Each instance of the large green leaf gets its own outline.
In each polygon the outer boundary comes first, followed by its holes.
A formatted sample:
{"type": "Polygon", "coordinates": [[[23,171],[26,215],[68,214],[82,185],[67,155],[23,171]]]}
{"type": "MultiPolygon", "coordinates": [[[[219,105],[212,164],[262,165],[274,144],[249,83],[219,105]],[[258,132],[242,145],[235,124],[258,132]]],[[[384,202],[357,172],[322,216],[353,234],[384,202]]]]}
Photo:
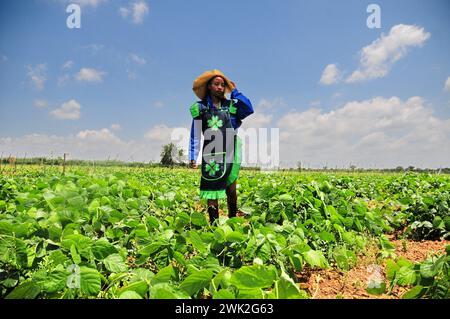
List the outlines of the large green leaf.
{"type": "Polygon", "coordinates": [[[150,230],[155,229],[157,229],[159,226],[160,225],[158,219],[156,217],[152,216],[148,216],[147,219],[147,226],[148,226],[150,230]]]}
{"type": "Polygon", "coordinates": [[[279,299],[306,299],[309,297],[305,291],[300,290],[299,286],[283,271],[279,279],[276,281],[275,288],[272,292],[272,297],[279,299]]]}
{"type": "Polygon", "coordinates": [[[61,250],[55,250],[51,252],[50,251],[49,255],[51,262],[55,265],[63,265],[70,260],[69,259],[61,250]]]}
{"type": "Polygon", "coordinates": [[[60,291],[66,287],[66,284],[69,273],[61,266],[63,265],[58,265],[56,268],[49,272],[42,270],[35,273],[33,277],[33,280],[38,283],[42,291],[48,293],[52,293],[60,291]]]}
{"type": "Polygon", "coordinates": [[[322,252],[313,250],[309,250],[305,252],[303,252],[303,256],[306,262],[307,263],[312,267],[326,268],[327,266],[327,262],[322,252]]]}
{"type": "Polygon", "coordinates": [[[236,231],[232,231],[231,233],[227,234],[226,239],[226,241],[233,242],[242,242],[246,240],[246,236],[241,233],[242,232],[236,231]]]}
{"type": "Polygon", "coordinates": [[[264,298],[264,294],[262,289],[260,288],[253,288],[251,289],[240,289],[236,298],[239,299],[262,299],[264,298]]]}
{"type": "Polygon", "coordinates": [[[398,284],[402,286],[406,286],[414,284],[416,280],[416,275],[414,269],[411,268],[407,266],[402,266],[398,271],[396,275],[397,280],[398,284]]]}
{"type": "Polygon", "coordinates": [[[101,280],[99,272],[95,269],[83,266],[81,267],[80,268],[80,287],[83,294],[90,296],[96,295],[100,292],[101,286],[101,280]]]}
{"type": "Polygon", "coordinates": [[[125,272],[128,270],[128,267],[124,261],[121,255],[117,254],[111,254],[103,260],[103,262],[108,270],[114,273],[125,272]]]}
{"type": "Polygon", "coordinates": [[[86,236],[79,234],[72,234],[64,236],[64,237],[61,244],[63,248],[69,249],[73,246],[75,246],[79,254],[87,258],[89,257],[91,249],[91,247],[93,243],[91,239],[86,236]]]}
{"type": "Polygon", "coordinates": [[[380,295],[386,292],[386,283],[382,281],[376,281],[372,280],[371,282],[370,280],[366,289],[367,293],[375,295],[380,295]]]}
{"type": "Polygon", "coordinates": [[[134,291],[130,290],[129,291],[125,291],[120,294],[118,298],[119,299],[142,299],[141,295],[134,291]]]}
{"type": "Polygon", "coordinates": [[[148,291],[149,287],[147,283],[143,281],[137,281],[132,283],[131,283],[120,289],[119,293],[123,294],[121,293],[128,291],[132,291],[138,293],[141,297],[145,297],[145,296],[148,291]]]}
{"type": "Polygon", "coordinates": [[[159,284],[152,285],[150,289],[150,299],[189,299],[190,297],[187,293],[183,291],[178,289],[172,285],[167,283],[157,283],[159,284]]]}
{"type": "Polygon", "coordinates": [[[207,251],[207,247],[200,236],[196,231],[189,231],[187,240],[196,248],[199,252],[204,253],[207,251]]]}
{"type": "Polygon", "coordinates": [[[338,267],[340,268],[348,271],[350,268],[356,264],[356,255],[351,251],[343,247],[339,247],[334,250],[333,254],[333,258],[334,258],[336,262],[338,267]]]}
{"type": "Polygon", "coordinates": [[[386,273],[387,277],[389,280],[393,280],[395,277],[396,273],[400,268],[392,259],[388,259],[386,262],[386,273]]]}
{"type": "Polygon", "coordinates": [[[424,291],[424,287],[420,285],[417,285],[402,295],[402,299],[415,299],[420,298],[424,291]]]}
{"type": "Polygon", "coordinates": [[[445,256],[441,257],[435,261],[430,260],[423,262],[420,266],[420,273],[422,277],[427,278],[432,278],[441,270],[445,260],[445,256]]]}
{"type": "Polygon", "coordinates": [[[151,280],[151,284],[154,285],[158,283],[164,283],[168,282],[174,278],[175,276],[175,272],[171,264],[170,266],[165,267],[158,272],[151,280]]]}
{"type": "Polygon", "coordinates": [[[191,220],[192,224],[196,225],[197,226],[202,226],[202,227],[207,225],[208,223],[204,214],[196,212],[193,212],[191,215],[191,220]]]}
{"type": "Polygon", "coordinates": [[[22,283],[18,286],[10,293],[4,298],[7,299],[33,299],[37,297],[41,291],[40,286],[35,282],[31,281],[27,281],[22,283]]]}
{"type": "Polygon", "coordinates": [[[225,289],[221,289],[214,293],[213,295],[213,299],[235,299],[235,297],[234,293],[229,290],[225,289]]]}
{"type": "Polygon", "coordinates": [[[73,209],[77,209],[81,211],[83,208],[85,204],[85,201],[83,197],[81,196],[73,196],[67,200],[68,205],[73,209]]]}
{"type": "Polygon", "coordinates": [[[214,277],[213,282],[215,288],[218,289],[219,287],[224,288],[228,288],[230,285],[230,281],[232,273],[231,272],[229,269],[224,269],[221,271],[214,277]]]}
{"type": "Polygon", "coordinates": [[[95,241],[95,242],[92,247],[92,251],[96,259],[99,260],[105,259],[107,257],[112,254],[117,253],[117,249],[105,238],[100,238],[99,240],[95,241]]]}
{"type": "Polygon", "coordinates": [[[150,256],[158,252],[162,249],[166,247],[167,244],[165,242],[161,241],[155,241],[143,247],[139,250],[139,254],[145,256],[150,256]]]}
{"type": "Polygon", "coordinates": [[[327,242],[334,242],[336,241],[335,237],[332,233],[325,231],[321,231],[319,235],[320,239],[321,239],[327,242]]]}
{"type": "Polygon", "coordinates": [[[289,194],[283,194],[279,196],[279,200],[282,202],[287,203],[292,202],[294,200],[292,196],[289,194]]]}
{"type": "Polygon", "coordinates": [[[199,291],[207,286],[208,286],[211,281],[213,274],[212,270],[204,269],[195,272],[190,275],[181,283],[180,288],[181,289],[185,291],[188,295],[193,295],[199,291]]]}
{"type": "Polygon", "coordinates": [[[242,267],[233,273],[229,282],[234,285],[239,289],[245,289],[264,288],[271,287],[276,279],[277,274],[275,268],[272,266],[266,267],[268,266],[253,265],[255,266],[246,266],[242,267]]]}
{"type": "Polygon", "coordinates": [[[149,284],[151,284],[150,283],[152,279],[155,275],[153,272],[147,269],[143,268],[136,268],[138,269],[133,269],[132,273],[133,275],[130,280],[130,282],[141,281],[143,281],[149,284]]]}
{"type": "Polygon", "coordinates": [[[81,257],[78,252],[76,248],[75,244],[71,244],[73,245],[70,248],[70,252],[73,262],[78,265],[79,264],[81,263],[81,257]]]}
{"type": "Polygon", "coordinates": [[[20,268],[28,267],[28,252],[26,244],[23,240],[9,236],[0,236],[0,262],[13,265],[20,268]]]}

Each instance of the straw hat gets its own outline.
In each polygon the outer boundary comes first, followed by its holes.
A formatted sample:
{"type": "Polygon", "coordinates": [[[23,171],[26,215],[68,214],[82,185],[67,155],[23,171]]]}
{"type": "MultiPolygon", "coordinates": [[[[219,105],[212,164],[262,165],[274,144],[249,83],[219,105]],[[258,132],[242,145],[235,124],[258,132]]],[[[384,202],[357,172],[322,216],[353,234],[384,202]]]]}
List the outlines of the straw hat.
{"type": "Polygon", "coordinates": [[[235,84],[219,70],[218,69],[214,69],[214,70],[207,71],[202,74],[194,80],[193,85],[193,90],[196,95],[201,99],[204,99],[206,95],[207,89],[207,85],[208,81],[217,76],[221,76],[224,80],[226,84],[225,91],[225,93],[231,93],[231,91],[235,88],[235,84]]]}

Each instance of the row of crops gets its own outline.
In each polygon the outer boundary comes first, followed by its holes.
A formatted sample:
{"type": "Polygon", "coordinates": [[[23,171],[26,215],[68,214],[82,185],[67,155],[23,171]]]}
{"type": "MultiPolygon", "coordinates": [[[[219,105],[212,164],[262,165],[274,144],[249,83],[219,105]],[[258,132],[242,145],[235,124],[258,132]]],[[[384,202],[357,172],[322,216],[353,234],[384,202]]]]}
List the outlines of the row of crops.
{"type": "MultiPolygon", "coordinates": [[[[445,175],[389,174],[268,173],[247,171],[240,172],[238,190],[239,202],[246,216],[232,218],[220,217],[217,226],[210,226],[198,197],[199,172],[191,170],[102,168],[92,172],[85,168],[71,168],[64,176],[58,171],[23,170],[16,175],[6,174],[0,177],[0,298],[309,298],[308,292],[299,288],[297,275],[306,269],[333,267],[347,270],[355,265],[358,256],[375,244],[380,250],[380,258],[389,258],[388,271],[389,286],[400,285],[409,287],[407,297],[449,298],[450,248],[445,255],[432,257],[420,264],[395,259],[393,247],[385,235],[392,232],[414,240],[426,239],[431,240],[450,238],[450,177],[445,175]]],[[[376,286],[374,293],[385,292],[387,287],[376,286]]],[[[222,207],[226,212],[226,202],[222,201],[222,207]]]]}

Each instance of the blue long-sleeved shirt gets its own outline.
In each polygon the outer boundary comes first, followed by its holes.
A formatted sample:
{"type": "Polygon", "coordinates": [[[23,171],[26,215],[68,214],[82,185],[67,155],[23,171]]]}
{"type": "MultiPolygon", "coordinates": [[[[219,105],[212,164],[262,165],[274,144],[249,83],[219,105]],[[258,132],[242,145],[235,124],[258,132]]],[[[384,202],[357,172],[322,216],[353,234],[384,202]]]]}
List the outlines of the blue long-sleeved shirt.
{"type": "MultiPolygon", "coordinates": [[[[231,93],[231,98],[237,110],[235,114],[230,114],[230,118],[232,126],[235,130],[239,128],[242,124],[242,120],[254,113],[253,107],[249,99],[241,93],[235,88],[231,93]]],[[[195,119],[195,117],[192,121],[190,135],[189,156],[189,160],[197,161],[198,156],[200,148],[200,144],[202,125],[201,120],[195,119]]],[[[208,96],[207,102],[212,106],[210,98],[208,96]]]]}

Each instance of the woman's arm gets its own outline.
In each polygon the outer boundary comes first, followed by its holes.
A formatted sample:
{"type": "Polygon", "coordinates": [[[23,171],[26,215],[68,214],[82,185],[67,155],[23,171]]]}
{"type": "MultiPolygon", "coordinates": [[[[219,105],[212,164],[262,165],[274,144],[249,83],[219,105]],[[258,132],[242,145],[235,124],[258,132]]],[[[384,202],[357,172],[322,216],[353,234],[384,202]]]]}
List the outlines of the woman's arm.
{"type": "Polygon", "coordinates": [[[242,120],[248,116],[254,113],[253,107],[249,99],[246,97],[235,88],[234,88],[231,93],[231,99],[236,99],[237,117],[238,121],[242,120]]]}
{"type": "Polygon", "coordinates": [[[193,119],[192,122],[190,134],[189,156],[190,163],[192,163],[192,161],[196,162],[198,157],[200,147],[201,131],[201,125],[202,123],[200,119],[193,119]]]}

